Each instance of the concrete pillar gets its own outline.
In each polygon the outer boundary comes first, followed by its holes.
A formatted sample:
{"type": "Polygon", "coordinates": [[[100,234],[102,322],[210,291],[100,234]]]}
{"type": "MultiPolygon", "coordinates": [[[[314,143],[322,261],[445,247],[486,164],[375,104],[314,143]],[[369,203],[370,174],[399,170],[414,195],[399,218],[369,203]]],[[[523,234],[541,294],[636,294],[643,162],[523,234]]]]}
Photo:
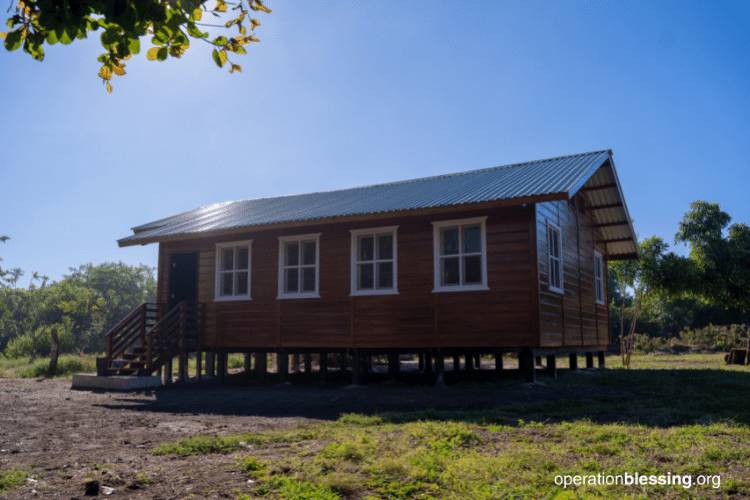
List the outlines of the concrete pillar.
{"type": "Polygon", "coordinates": [[[453,358],[453,371],[457,372],[460,371],[461,364],[460,360],[460,356],[456,355],[454,355],[453,358]]]}
{"type": "Polygon", "coordinates": [[[441,353],[437,353],[435,357],[435,383],[436,387],[445,387],[444,376],[444,357],[441,353]]]}
{"type": "Polygon", "coordinates": [[[388,371],[389,377],[394,377],[398,375],[400,367],[400,362],[398,353],[388,353],[388,371]]]}
{"type": "Polygon", "coordinates": [[[599,351],[598,354],[598,364],[600,369],[604,369],[605,367],[605,351],[599,351]]]}
{"type": "Polygon", "coordinates": [[[557,378],[556,358],[555,355],[548,355],[547,358],[547,365],[546,370],[548,375],[554,379],[557,378]]]}
{"type": "Polygon", "coordinates": [[[304,354],[304,372],[308,374],[312,372],[312,356],[310,352],[304,354]]]}
{"type": "Polygon", "coordinates": [[[500,373],[503,369],[503,353],[496,353],[495,358],[496,363],[495,364],[495,371],[500,373]]]}
{"type": "Polygon", "coordinates": [[[252,354],[247,352],[244,356],[244,370],[245,372],[249,372],[252,368],[252,354]]]}
{"type": "Polygon", "coordinates": [[[535,358],[531,349],[524,347],[519,354],[519,362],[521,370],[524,375],[526,382],[536,382],[535,358]]]}
{"type": "Polygon", "coordinates": [[[226,353],[218,353],[218,366],[217,366],[219,381],[220,379],[220,384],[224,384],[226,375],[227,357],[226,353]]]}
{"type": "Polygon", "coordinates": [[[474,360],[474,355],[466,355],[465,358],[465,368],[468,376],[471,378],[473,375],[475,359],[474,360]]]}
{"type": "Polygon", "coordinates": [[[424,367],[425,373],[432,373],[433,371],[433,361],[432,354],[428,352],[423,354],[424,358],[424,367]]]}
{"type": "Polygon", "coordinates": [[[574,371],[578,369],[578,357],[577,353],[572,353],[569,355],[569,359],[570,371],[574,371]]]}
{"type": "Polygon", "coordinates": [[[212,350],[206,352],[205,370],[206,376],[211,377],[215,376],[215,354],[212,350]]]}
{"type": "Polygon", "coordinates": [[[360,354],[354,353],[352,356],[352,364],[351,362],[352,370],[352,385],[362,385],[363,358],[360,354]]]}
{"type": "Polygon", "coordinates": [[[593,368],[594,366],[593,352],[586,352],[586,364],[587,368],[593,368]]]}
{"type": "Polygon", "coordinates": [[[288,381],[289,359],[289,355],[283,351],[277,354],[277,372],[279,375],[279,379],[280,383],[284,383],[288,381]]]}
{"type": "Polygon", "coordinates": [[[165,364],[164,383],[167,384],[172,384],[173,382],[173,377],[172,379],[173,371],[173,359],[169,359],[165,364]]]}
{"type": "Polygon", "coordinates": [[[322,380],[324,383],[327,377],[328,365],[328,352],[324,353],[320,353],[319,366],[319,372],[322,380]]]}
{"type": "Polygon", "coordinates": [[[255,352],[255,369],[258,380],[263,381],[265,377],[267,370],[267,352],[255,352]]]}

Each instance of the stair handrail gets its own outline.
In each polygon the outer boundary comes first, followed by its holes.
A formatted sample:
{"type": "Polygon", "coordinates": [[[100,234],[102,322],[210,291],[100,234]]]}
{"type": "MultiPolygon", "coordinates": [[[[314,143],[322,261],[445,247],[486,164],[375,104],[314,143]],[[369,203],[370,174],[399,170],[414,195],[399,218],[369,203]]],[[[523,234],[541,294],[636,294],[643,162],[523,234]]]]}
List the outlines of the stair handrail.
{"type": "Polygon", "coordinates": [[[182,301],[169,311],[155,324],[146,332],[146,347],[147,351],[146,368],[147,373],[151,373],[161,366],[156,366],[156,361],[166,352],[170,349],[176,346],[182,347],[185,335],[185,317],[186,313],[193,311],[198,315],[200,323],[198,324],[199,332],[202,330],[202,319],[200,313],[200,309],[201,303],[194,301],[182,301]]]}
{"type": "Polygon", "coordinates": [[[150,321],[154,321],[158,319],[159,313],[161,308],[161,304],[155,303],[144,302],[132,310],[124,319],[119,322],[105,334],[106,341],[107,357],[110,360],[115,359],[124,353],[138,341],[145,344],[145,337],[150,321]],[[156,318],[149,318],[149,312],[155,312],[156,318]]]}

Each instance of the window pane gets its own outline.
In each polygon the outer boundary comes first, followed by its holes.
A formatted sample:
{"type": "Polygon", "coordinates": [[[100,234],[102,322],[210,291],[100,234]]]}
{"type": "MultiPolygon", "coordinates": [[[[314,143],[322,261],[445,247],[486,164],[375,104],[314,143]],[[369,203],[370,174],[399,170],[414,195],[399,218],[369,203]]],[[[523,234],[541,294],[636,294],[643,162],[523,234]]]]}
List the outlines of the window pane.
{"type": "Polygon", "coordinates": [[[374,288],[374,264],[359,264],[357,267],[357,290],[370,290],[374,288]]]}
{"type": "Polygon", "coordinates": [[[237,247],[237,260],[236,269],[240,270],[244,269],[248,269],[249,257],[249,247],[237,247]]]}
{"type": "Polygon", "coordinates": [[[560,288],[560,284],[559,273],[560,272],[559,265],[559,261],[555,259],[550,259],[550,285],[556,288],[560,288]]]}
{"type": "Polygon", "coordinates": [[[235,287],[236,285],[235,295],[248,295],[248,272],[237,272],[236,274],[236,278],[235,287]]]}
{"type": "Polygon", "coordinates": [[[233,270],[233,260],[234,248],[222,248],[221,270],[233,270]]]}
{"type": "Polygon", "coordinates": [[[303,248],[303,265],[316,265],[316,241],[306,241],[302,242],[303,248]]]}
{"type": "Polygon", "coordinates": [[[464,258],[464,276],[465,284],[476,284],[482,282],[481,261],[481,256],[469,256],[464,258]]]}
{"type": "Polygon", "coordinates": [[[383,260],[389,260],[393,259],[393,235],[388,234],[378,236],[378,259],[383,260]]]}
{"type": "Polygon", "coordinates": [[[459,235],[458,228],[453,228],[449,229],[442,229],[442,254],[447,255],[458,254],[459,250],[459,235]]]}
{"type": "Polygon", "coordinates": [[[299,265],[299,242],[287,242],[285,249],[285,265],[290,266],[294,266],[299,265]]]}
{"type": "Polygon", "coordinates": [[[305,268],[302,268],[303,280],[303,292],[315,292],[315,285],[316,269],[313,267],[309,267],[305,268]]]}
{"type": "Polygon", "coordinates": [[[464,237],[464,253],[481,253],[480,226],[475,227],[468,227],[463,229],[464,237]]]}
{"type": "Polygon", "coordinates": [[[379,289],[393,289],[393,263],[391,262],[378,263],[378,279],[377,281],[379,289]]]}
{"type": "Polygon", "coordinates": [[[299,268],[293,268],[289,269],[284,269],[284,293],[298,293],[299,291],[298,281],[299,275],[299,268]]]}
{"type": "Polygon", "coordinates": [[[374,238],[371,236],[360,236],[358,244],[358,261],[372,261],[374,258],[374,238]]]}
{"type": "Polygon", "coordinates": [[[233,296],[233,273],[221,273],[221,296],[233,296]]]}
{"type": "Polygon", "coordinates": [[[459,265],[459,258],[457,257],[452,258],[442,259],[442,285],[455,285],[460,284],[459,265]]]}

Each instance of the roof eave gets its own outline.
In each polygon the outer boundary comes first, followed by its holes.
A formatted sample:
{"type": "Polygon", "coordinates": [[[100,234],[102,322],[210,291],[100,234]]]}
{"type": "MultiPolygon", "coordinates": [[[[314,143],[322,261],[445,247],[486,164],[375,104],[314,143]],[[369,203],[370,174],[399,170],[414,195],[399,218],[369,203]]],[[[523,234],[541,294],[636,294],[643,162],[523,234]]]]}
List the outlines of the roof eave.
{"type": "Polygon", "coordinates": [[[568,192],[559,192],[546,194],[477,202],[465,203],[426,208],[408,209],[384,212],[377,212],[291,221],[254,225],[239,226],[231,228],[170,235],[136,238],[132,238],[140,233],[118,240],[118,247],[124,247],[182,240],[214,237],[249,232],[294,227],[299,227],[347,222],[409,216],[418,216],[432,213],[437,214],[448,213],[457,209],[464,210],[480,209],[484,207],[497,208],[517,206],[548,201],[567,200],[568,192]]]}

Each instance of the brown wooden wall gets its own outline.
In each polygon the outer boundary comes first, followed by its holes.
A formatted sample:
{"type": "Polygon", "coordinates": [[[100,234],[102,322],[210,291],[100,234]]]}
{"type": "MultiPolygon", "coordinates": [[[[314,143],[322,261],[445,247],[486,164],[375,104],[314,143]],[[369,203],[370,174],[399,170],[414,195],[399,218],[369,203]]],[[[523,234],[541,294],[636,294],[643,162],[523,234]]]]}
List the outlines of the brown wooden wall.
{"type": "Polygon", "coordinates": [[[536,218],[539,277],[541,345],[545,347],[565,347],[606,345],[610,343],[607,283],[607,257],[601,234],[595,229],[591,211],[587,211],[580,194],[570,201],[543,202],[536,205],[536,218]],[[558,226],[561,231],[563,271],[563,294],[550,290],[549,285],[548,239],[547,226],[548,221],[558,226]],[[602,254],[604,262],[604,305],[597,304],[595,300],[594,261],[594,249],[602,254]]]}
{"type": "Polygon", "coordinates": [[[539,291],[536,281],[535,249],[531,238],[535,224],[535,206],[498,208],[458,212],[436,211],[432,216],[404,217],[251,232],[209,239],[160,243],[159,300],[166,303],[169,253],[199,251],[199,300],[207,303],[208,326],[205,343],[207,347],[244,348],[421,348],[444,347],[514,347],[539,345],[538,316],[536,312],[539,291]],[[433,221],[460,219],[486,215],[488,291],[433,293],[433,221]],[[398,295],[350,297],[350,230],[397,225],[398,295]],[[278,299],[278,237],[320,232],[320,298],[278,299]],[[251,276],[251,301],[214,302],[216,243],[252,239],[251,276]]]}

